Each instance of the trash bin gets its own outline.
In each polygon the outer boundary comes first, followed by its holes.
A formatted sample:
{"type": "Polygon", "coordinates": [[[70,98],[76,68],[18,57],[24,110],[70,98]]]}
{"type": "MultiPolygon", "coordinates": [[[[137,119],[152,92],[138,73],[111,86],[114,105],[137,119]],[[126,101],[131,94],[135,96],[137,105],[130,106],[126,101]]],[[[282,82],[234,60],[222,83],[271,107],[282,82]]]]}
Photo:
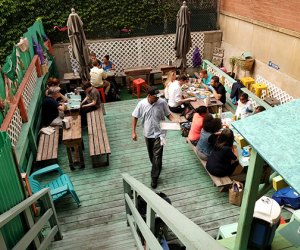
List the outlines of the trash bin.
{"type": "Polygon", "coordinates": [[[257,201],[256,200],[254,211],[249,240],[248,243],[248,247],[252,247],[258,249],[267,249],[271,246],[276,230],[279,225],[280,221],[281,209],[278,203],[274,200],[268,197],[264,196],[257,201]]]}

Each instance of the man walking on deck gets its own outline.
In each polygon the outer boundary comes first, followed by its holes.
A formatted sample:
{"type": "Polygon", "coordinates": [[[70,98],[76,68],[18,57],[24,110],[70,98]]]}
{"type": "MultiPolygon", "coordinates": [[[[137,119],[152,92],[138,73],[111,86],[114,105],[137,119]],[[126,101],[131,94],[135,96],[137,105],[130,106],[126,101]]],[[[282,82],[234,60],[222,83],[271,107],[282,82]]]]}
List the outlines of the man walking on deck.
{"type": "Polygon", "coordinates": [[[159,176],[162,168],[162,164],[163,146],[165,142],[165,136],[162,132],[160,126],[160,122],[165,119],[166,116],[171,122],[175,120],[171,113],[165,100],[159,98],[160,94],[158,89],[154,87],[149,87],[147,97],[139,102],[136,107],[132,114],[132,138],[135,142],[137,140],[136,127],[138,119],[141,118],[142,120],[143,132],[145,139],[149,157],[152,164],[151,177],[152,178],[151,185],[152,188],[156,188],[159,176]]]}

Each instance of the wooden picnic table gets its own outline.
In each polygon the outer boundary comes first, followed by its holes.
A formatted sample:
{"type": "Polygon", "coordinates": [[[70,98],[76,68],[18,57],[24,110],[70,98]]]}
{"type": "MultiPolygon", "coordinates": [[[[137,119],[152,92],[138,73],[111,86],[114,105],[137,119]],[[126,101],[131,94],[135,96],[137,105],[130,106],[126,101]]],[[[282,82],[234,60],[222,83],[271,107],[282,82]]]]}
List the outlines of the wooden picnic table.
{"type": "Polygon", "coordinates": [[[134,76],[145,75],[146,77],[146,82],[149,86],[150,84],[150,74],[152,70],[152,68],[148,66],[138,66],[140,67],[136,67],[125,69],[124,68],[124,72],[126,76],[126,82],[127,86],[130,86],[129,81],[129,76],[134,76]]]}
{"type": "Polygon", "coordinates": [[[70,123],[70,128],[68,129],[63,129],[63,136],[62,141],[65,146],[66,146],[69,163],[71,170],[74,170],[74,166],[77,161],[76,157],[79,153],[79,162],[77,162],[81,165],[81,169],[85,167],[84,162],[82,143],[81,119],[80,115],[79,114],[78,116],[70,116],[66,118],[69,119],[70,123]],[[74,158],[73,160],[72,153],[72,148],[74,148],[74,158]]]}
{"type": "MultiPolygon", "coordinates": [[[[216,97],[212,97],[213,94],[210,94],[210,101],[207,105],[204,101],[204,98],[199,98],[196,96],[201,96],[201,94],[192,96],[188,94],[188,91],[191,86],[187,85],[190,87],[186,89],[183,89],[182,93],[184,98],[192,97],[196,97],[198,99],[195,101],[190,102],[191,107],[195,109],[201,106],[207,106],[207,107],[212,109],[214,113],[218,112],[218,107],[222,107],[223,105],[223,103],[215,98],[216,97]]],[[[195,91],[199,90],[203,90],[204,92],[204,89],[196,88],[195,87],[195,91]]]]}
{"type": "Polygon", "coordinates": [[[73,93],[68,93],[64,96],[66,96],[68,100],[66,104],[65,102],[66,107],[67,107],[65,111],[64,110],[65,116],[73,115],[71,116],[78,116],[79,114],[81,103],[81,95],[77,94],[77,95],[73,93]]]}
{"type": "Polygon", "coordinates": [[[64,73],[64,81],[70,81],[70,84],[75,84],[76,86],[80,86],[81,79],[79,74],[78,72],[74,73],[73,72],[69,73],[64,73]]]}

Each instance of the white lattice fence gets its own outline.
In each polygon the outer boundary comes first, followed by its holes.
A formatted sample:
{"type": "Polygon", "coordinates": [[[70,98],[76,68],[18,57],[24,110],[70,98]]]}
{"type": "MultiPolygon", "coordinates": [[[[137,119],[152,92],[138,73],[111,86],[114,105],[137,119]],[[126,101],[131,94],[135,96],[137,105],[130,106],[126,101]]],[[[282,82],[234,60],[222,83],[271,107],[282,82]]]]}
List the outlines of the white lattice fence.
{"type": "Polygon", "coordinates": [[[22,127],[22,118],[18,106],[15,110],[14,114],[10,123],[8,127],[7,132],[9,136],[13,147],[17,144],[22,127]]]}
{"type": "MultiPolygon", "coordinates": [[[[268,87],[268,94],[270,97],[275,98],[279,100],[281,104],[294,100],[294,98],[284,91],[276,86],[272,83],[263,78],[262,76],[258,75],[255,81],[259,83],[263,83],[267,85],[268,87]]],[[[262,94],[262,98],[264,98],[266,94],[264,91],[262,94]]]]}
{"type": "Polygon", "coordinates": [[[29,105],[33,95],[35,86],[36,86],[37,80],[37,74],[35,66],[31,73],[27,83],[22,94],[22,96],[26,110],[28,110],[29,105]]]}
{"type": "MultiPolygon", "coordinates": [[[[175,52],[174,48],[175,34],[170,35],[144,37],[125,39],[106,41],[100,41],[91,43],[87,43],[91,52],[96,52],[97,58],[102,59],[104,55],[109,54],[111,59],[115,64],[117,73],[122,71],[122,69],[139,66],[150,66],[154,68],[161,64],[166,64],[170,60],[175,61],[175,52]]],[[[195,47],[198,47],[201,55],[203,55],[204,45],[204,33],[195,32],[191,34],[193,47],[192,47],[187,55],[188,62],[188,66],[192,66],[192,54],[195,47]]],[[[71,60],[72,70],[79,70],[79,66],[76,60],[73,58],[71,44],[68,48],[71,60]]]]}

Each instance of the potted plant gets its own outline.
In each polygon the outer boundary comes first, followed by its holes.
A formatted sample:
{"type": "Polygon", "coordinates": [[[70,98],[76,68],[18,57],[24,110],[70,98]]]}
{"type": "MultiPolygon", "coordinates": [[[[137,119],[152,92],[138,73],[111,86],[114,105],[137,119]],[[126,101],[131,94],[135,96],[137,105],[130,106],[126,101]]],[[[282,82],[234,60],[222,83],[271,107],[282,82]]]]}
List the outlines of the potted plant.
{"type": "Polygon", "coordinates": [[[233,78],[235,77],[235,72],[234,74],[235,67],[237,63],[237,57],[230,57],[229,60],[229,62],[231,66],[231,72],[227,72],[229,73],[227,74],[233,78]]]}

